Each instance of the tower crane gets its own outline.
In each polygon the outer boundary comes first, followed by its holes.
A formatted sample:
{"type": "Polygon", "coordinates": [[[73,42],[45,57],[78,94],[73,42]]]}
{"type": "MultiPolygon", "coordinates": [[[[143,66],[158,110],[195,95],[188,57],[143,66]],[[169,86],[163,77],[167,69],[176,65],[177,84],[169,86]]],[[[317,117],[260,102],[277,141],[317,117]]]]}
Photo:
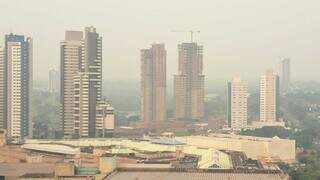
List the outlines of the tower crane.
{"type": "Polygon", "coordinates": [[[198,30],[182,30],[176,31],[178,30],[173,30],[170,32],[179,32],[190,33],[190,38],[192,43],[193,41],[193,37],[194,33],[200,33],[200,31],[198,30]]]}

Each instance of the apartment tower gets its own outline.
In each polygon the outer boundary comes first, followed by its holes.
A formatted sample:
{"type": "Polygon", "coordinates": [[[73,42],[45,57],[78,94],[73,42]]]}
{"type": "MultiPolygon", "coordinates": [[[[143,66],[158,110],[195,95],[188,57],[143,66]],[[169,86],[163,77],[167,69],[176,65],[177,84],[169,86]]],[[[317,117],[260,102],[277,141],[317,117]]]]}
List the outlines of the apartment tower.
{"type": "Polygon", "coordinates": [[[4,49],[0,54],[0,93],[0,106],[1,110],[0,114],[1,118],[0,123],[3,128],[7,130],[7,135],[10,140],[20,140],[28,137],[32,137],[32,128],[33,128],[31,108],[32,78],[32,64],[33,58],[32,49],[32,38],[26,38],[22,35],[9,34],[5,36],[5,45],[4,49]]]}
{"type": "Polygon", "coordinates": [[[196,43],[192,42],[190,43],[183,43],[178,45],[178,54],[179,58],[178,69],[178,74],[174,76],[174,115],[176,119],[181,120],[201,120],[204,116],[204,75],[202,74],[203,68],[203,47],[196,43]]]}
{"type": "Polygon", "coordinates": [[[232,82],[228,82],[227,87],[228,85],[228,95],[227,99],[228,103],[227,110],[228,126],[233,130],[239,131],[240,130],[247,128],[247,104],[248,88],[247,83],[243,82],[240,77],[237,76],[233,78],[232,82]]]}
{"type": "Polygon", "coordinates": [[[141,52],[141,120],[147,123],[164,121],[166,118],[166,52],[164,44],[152,44],[151,48],[147,49],[142,49],[141,52]]]}
{"type": "Polygon", "coordinates": [[[97,111],[97,107],[101,100],[102,82],[102,39],[96,31],[95,27],[86,27],[84,32],[78,31],[66,31],[66,40],[61,42],[61,95],[62,113],[61,113],[63,122],[62,124],[65,137],[95,137],[100,135],[96,127],[97,111]]]}
{"type": "Polygon", "coordinates": [[[261,76],[260,81],[260,121],[263,122],[275,122],[278,120],[279,106],[279,76],[275,75],[271,69],[270,69],[265,72],[265,74],[261,76]]]}
{"type": "Polygon", "coordinates": [[[75,83],[75,76],[79,73],[83,56],[83,32],[79,31],[66,31],[65,36],[65,40],[60,43],[60,86],[60,96],[61,110],[62,130],[65,137],[72,137],[74,134],[74,130],[75,122],[74,118],[75,106],[75,93],[74,89],[75,83]]]}

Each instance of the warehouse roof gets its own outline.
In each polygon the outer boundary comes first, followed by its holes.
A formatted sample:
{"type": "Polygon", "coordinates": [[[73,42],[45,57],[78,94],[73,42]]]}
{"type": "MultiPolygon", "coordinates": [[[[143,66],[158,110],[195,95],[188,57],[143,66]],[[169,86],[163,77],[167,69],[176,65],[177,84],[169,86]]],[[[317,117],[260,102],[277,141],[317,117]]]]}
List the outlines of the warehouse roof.
{"type": "Polygon", "coordinates": [[[22,148],[30,150],[41,151],[51,153],[63,154],[68,155],[75,155],[77,153],[77,149],[69,146],[57,144],[26,144],[22,146],[22,148]]]}

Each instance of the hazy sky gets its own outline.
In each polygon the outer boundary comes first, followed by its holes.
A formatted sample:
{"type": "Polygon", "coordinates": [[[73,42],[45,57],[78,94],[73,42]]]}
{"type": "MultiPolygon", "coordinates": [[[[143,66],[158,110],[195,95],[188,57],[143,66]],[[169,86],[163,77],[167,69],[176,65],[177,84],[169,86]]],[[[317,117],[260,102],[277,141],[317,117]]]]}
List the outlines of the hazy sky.
{"type": "Polygon", "coordinates": [[[299,0],[0,0],[0,41],[3,42],[4,34],[11,32],[31,36],[34,40],[34,79],[39,80],[47,79],[49,68],[58,68],[60,59],[59,44],[64,37],[64,30],[82,30],[86,26],[94,25],[103,37],[103,73],[104,79],[139,79],[140,73],[140,49],[147,48],[154,42],[162,42],[166,44],[167,54],[167,69],[168,80],[172,80],[172,75],[177,72],[177,44],[184,41],[189,41],[189,36],[184,33],[174,33],[170,30],[201,30],[200,34],[195,35],[195,40],[204,45],[204,72],[209,80],[229,78],[235,74],[239,74],[250,80],[256,80],[263,71],[269,67],[276,68],[281,57],[291,57],[293,66],[293,77],[297,80],[317,80],[320,75],[320,0],[309,0],[305,1],[299,0]]]}

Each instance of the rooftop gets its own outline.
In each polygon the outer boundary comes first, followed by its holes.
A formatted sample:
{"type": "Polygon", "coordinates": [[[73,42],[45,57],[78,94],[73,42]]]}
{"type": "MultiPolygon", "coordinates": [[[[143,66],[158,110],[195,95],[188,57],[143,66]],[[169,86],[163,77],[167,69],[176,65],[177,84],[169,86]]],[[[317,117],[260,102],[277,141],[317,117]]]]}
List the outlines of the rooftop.
{"type": "Polygon", "coordinates": [[[45,152],[61,154],[71,155],[75,155],[77,153],[77,149],[69,146],[57,144],[26,144],[21,147],[24,149],[33,150],[37,151],[41,151],[45,152]]]}
{"type": "Polygon", "coordinates": [[[109,177],[108,180],[151,180],[149,179],[156,180],[161,180],[165,179],[184,180],[210,180],[214,179],[221,180],[273,180],[289,180],[289,177],[286,175],[278,173],[273,173],[268,174],[260,173],[244,173],[222,172],[221,173],[215,172],[183,172],[161,171],[120,171],[109,177]]]}

